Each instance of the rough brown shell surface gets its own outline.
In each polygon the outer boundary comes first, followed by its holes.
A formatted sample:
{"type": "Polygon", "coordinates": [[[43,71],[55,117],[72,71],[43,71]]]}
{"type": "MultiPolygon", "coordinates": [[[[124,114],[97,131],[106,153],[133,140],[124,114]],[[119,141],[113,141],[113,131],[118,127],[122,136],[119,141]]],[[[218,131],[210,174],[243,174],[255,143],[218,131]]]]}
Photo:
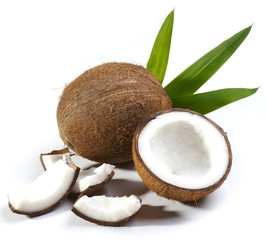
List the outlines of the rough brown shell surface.
{"type": "Polygon", "coordinates": [[[194,201],[202,198],[206,196],[220,187],[227,177],[230,171],[232,163],[232,156],[231,147],[228,139],[226,134],[221,127],[211,120],[206,117],[201,115],[198,113],[187,110],[181,109],[169,109],[157,113],[151,116],[139,124],[135,133],[133,141],[133,146],[132,150],[134,163],[137,171],[144,183],[153,191],[159,195],[168,199],[176,200],[181,201],[194,201]],[[207,120],[215,126],[224,137],[227,146],[229,159],[227,169],[223,176],[219,181],[212,185],[206,188],[196,189],[189,189],[181,188],[177,186],[170,184],[164,181],[154,174],[145,164],[139,153],[138,146],[138,139],[139,135],[142,130],[146,125],[150,121],[160,115],[171,111],[184,111],[199,115],[207,120]]]}
{"type": "Polygon", "coordinates": [[[143,120],[153,114],[164,109],[168,109],[172,106],[172,102],[155,76],[143,67],[137,65],[125,63],[106,63],[88,70],[72,82],[66,86],[60,99],[57,110],[57,119],[60,136],[67,146],[79,155],[94,161],[109,163],[120,163],[132,160],[132,139],[137,125],[143,120]]]}

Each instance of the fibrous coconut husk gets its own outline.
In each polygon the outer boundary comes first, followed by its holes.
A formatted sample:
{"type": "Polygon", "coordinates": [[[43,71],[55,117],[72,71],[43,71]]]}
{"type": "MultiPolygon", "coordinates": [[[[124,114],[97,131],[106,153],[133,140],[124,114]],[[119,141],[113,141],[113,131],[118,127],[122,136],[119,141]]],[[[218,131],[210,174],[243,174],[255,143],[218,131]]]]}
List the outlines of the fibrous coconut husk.
{"type": "Polygon", "coordinates": [[[79,155],[94,161],[109,163],[120,163],[132,160],[132,139],[137,125],[143,120],[153,114],[161,110],[171,108],[172,102],[155,76],[142,66],[125,63],[113,63],[106,63],[88,70],[66,86],[60,99],[57,110],[57,117],[59,132],[62,139],[67,146],[79,155]]]}

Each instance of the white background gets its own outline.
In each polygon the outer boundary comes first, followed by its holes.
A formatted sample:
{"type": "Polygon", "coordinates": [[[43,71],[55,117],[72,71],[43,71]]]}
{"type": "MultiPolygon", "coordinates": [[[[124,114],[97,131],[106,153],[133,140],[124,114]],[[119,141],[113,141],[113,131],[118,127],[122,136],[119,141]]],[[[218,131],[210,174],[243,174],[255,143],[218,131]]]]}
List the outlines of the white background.
{"type": "Polygon", "coordinates": [[[8,238],[47,239],[48,237],[70,239],[76,238],[141,239],[160,239],[168,237],[179,239],[239,239],[243,238],[266,239],[265,223],[266,205],[266,158],[265,154],[266,142],[266,76],[265,72],[266,40],[266,5],[264,0],[231,0],[215,1],[211,0],[157,1],[136,0],[132,1],[102,1],[76,0],[71,1],[1,0],[0,5],[0,90],[1,118],[0,131],[1,161],[0,176],[1,180],[0,207],[0,235],[8,238]],[[240,30],[253,24],[250,34],[237,51],[200,91],[204,91],[230,87],[260,88],[255,95],[225,107],[208,115],[212,119],[218,123],[228,134],[233,153],[233,165],[227,180],[217,191],[195,204],[186,204],[161,199],[147,189],[131,166],[127,165],[103,191],[108,195],[138,194],[143,198],[144,208],[122,228],[113,228],[94,225],[79,218],[71,212],[71,201],[66,201],[51,213],[33,219],[12,213],[7,204],[7,192],[13,186],[30,182],[43,172],[39,159],[39,154],[64,147],[58,133],[56,119],[56,109],[59,97],[65,85],[89,68],[110,61],[120,61],[146,65],[156,35],[165,17],[175,8],[175,19],[169,63],[164,85],[205,53],[240,30]]]}

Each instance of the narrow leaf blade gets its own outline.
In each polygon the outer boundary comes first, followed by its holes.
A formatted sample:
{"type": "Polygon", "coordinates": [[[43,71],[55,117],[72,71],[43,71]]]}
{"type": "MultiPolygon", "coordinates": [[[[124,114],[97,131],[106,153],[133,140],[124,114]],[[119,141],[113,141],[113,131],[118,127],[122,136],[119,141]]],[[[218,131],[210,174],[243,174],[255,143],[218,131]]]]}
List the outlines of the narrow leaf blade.
{"type": "Polygon", "coordinates": [[[146,67],[150,72],[154,74],[161,83],[163,82],[167,67],[170,50],[172,33],[174,18],[174,9],[166,18],[160,29],[158,33],[155,41],[146,67]]]}
{"type": "Polygon", "coordinates": [[[199,59],[185,70],[173,80],[164,88],[169,97],[172,97],[184,95],[189,95],[194,93],[207,81],[215,74],[218,70],[232,55],[245,39],[249,33],[252,26],[244,29],[223,42],[199,59]]]}
{"type": "Polygon", "coordinates": [[[253,89],[239,88],[230,88],[226,89],[222,89],[214,91],[196,94],[177,97],[175,97],[171,99],[173,103],[173,107],[188,109],[198,112],[202,114],[206,114],[236,101],[247,97],[253,94],[257,91],[258,88],[253,89]]]}

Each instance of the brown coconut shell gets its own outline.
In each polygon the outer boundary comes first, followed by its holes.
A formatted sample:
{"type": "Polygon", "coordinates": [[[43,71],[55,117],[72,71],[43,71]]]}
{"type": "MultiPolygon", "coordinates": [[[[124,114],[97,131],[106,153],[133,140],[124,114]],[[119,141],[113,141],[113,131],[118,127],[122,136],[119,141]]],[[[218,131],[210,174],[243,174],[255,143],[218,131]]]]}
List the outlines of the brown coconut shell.
{"type": "Polygon", "coordinates": [[[62,139],[67,146],[79,155],[94,161],[116,164],[132,160],[132,139],[136,128],[139,123],[151,115],[157,112],[172,107],[172,102],[155,76],[142,66],[125,63],[117,63],[106,63],[88,70],[81,75],[65,87],[60,99],[57,110],[57,118],[59,133],[62,139]]]}
{"type": "Polygon", "coordinates": [[[139,124],[136,130],[133,140],[133,146],[132,150],[134,163],[137,171],[144,183],[153,191],[159,195],[168,199],[176,200],[181,201],[195,201],[204,197],[211,193],[221,186],[227,177],[230,171],[232,163],[232,157],[231,146],[227,136],[223,129],[214,122],[208,118],[198,113],[188,110],[175,108],[173,109],[164,110],[153,115],[148,118],[139,124]],[[222,178],[211,186],[205,188],[195,189],[188,189],[179,187],[168,183],[161,179],[147,167],[141,156],[139,152],[138,145],[138,139],[141,132],[144,127],[152,120],[163,114],[167,113],[177,111],[187,112],[198,115],[204,118],[217,128],[218,130],[223,136],[227,145],[228,155],[229,156],[227,169],[222,178]]]}

